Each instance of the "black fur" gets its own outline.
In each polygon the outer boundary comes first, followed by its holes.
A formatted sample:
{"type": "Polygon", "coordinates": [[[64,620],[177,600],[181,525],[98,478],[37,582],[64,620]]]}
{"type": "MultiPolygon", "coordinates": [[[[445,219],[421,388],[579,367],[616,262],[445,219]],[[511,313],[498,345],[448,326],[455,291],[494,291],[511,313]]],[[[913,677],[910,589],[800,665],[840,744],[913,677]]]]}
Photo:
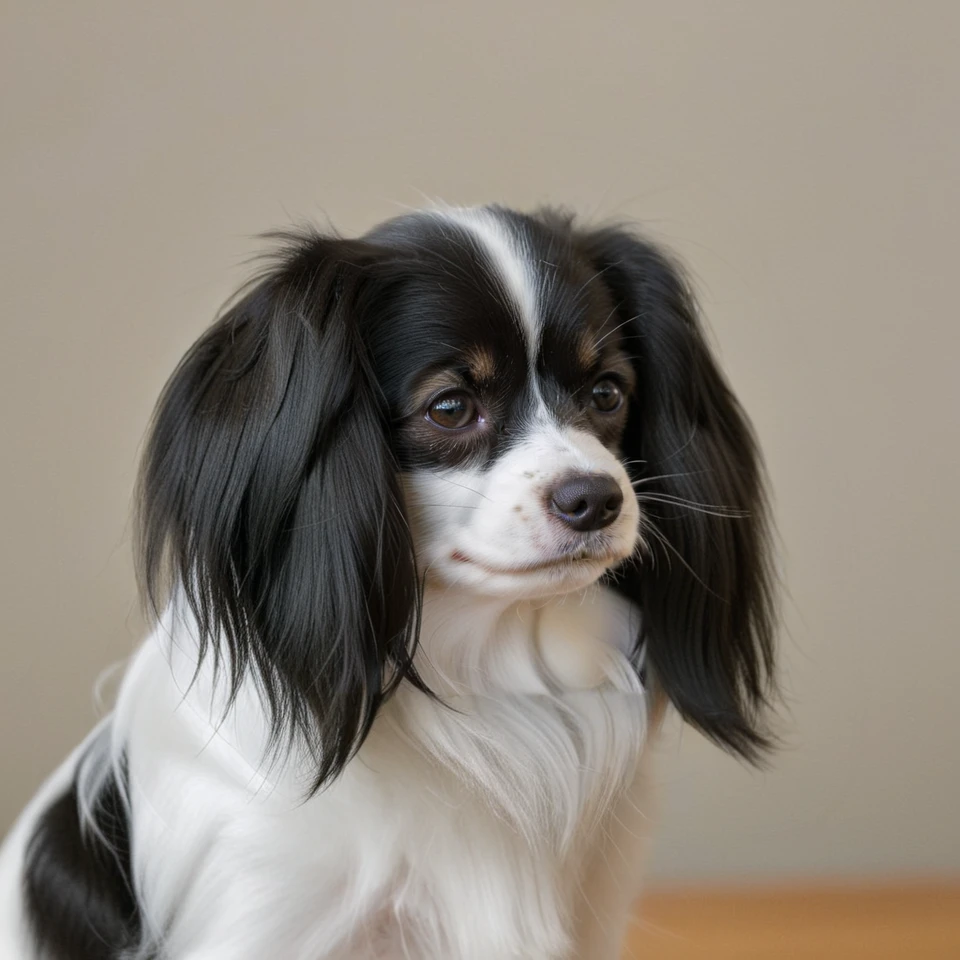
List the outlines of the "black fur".
{"type": "Polygon", "coordinates": [[[247,667],[255,668],[272,712],[277,738],[300,734],[316,754],[315,789],[337,774],[363,741],[384,698],[404,678],[418,682],[410,661],[419,622],[419,584],[389,435],[390,415],[361,339],[357,314],[363,276],[374,254],[368,245],[310,235],[288,238],[270,268],[189,351],[162,394],[142,468],[139,527],[141,574],[147,594],[158,607],[166,583],[179,583],[198,623],[201,642],[230,673],[235,691],[247,667]]]}
{"type": "MultiPolygon", "coordinates": [[[[368,733],[380,703],[405,678],[419,685],[412,663],[419,618],[420,586],[399,487],[397,470],[491,462],[524,418],[528,396],[521,328],[494,270],[469,232],[441,218],[414,215],[389,222],[357,242],[306,233],[287,237],[270,268],[189,351],[162,396],[142,469],[140,532],[141,573],[149,598],[161,604],[164,583],[180,583],[199,624],[202,644],[225,662],[235,686],[249,665],[261,675],[278,736],[301,733],[317,753],[316,789],[342,769],[368,733]],[[419,378],[460,364],[465,352],[480,345],[498,360],[494,382],[470,385],[489,407],[492,429],[463,439],[425,437],[422,414],[411,403],[419,378]]],[[[754,761],[768,742],[760,722],[773,665],[773,609],[761,464],[748,422],[709,354],[683,274],[654,247],[621,230],[579,231],[565,215],[548,211],[534,217],[498,210],[539,272],[544,328],[536,375],[555,417],[591,429],[627,457],[648,522],[650,553],[619,571],[615,583],[642,606],[649,659],[666,691],[685,718],[719,743],[754,761]],[[623,362],[634,367],[629,419],[590,422],[580,392],[601,369],[623,362]],[[604,344],[592,367],[579,359],[582,344],[604,344]]]]}
{"type": "Polygon", "coordinates": [[[46,809],[36,826],[25,853],[24,896],[27,917],[41,955],[62,960],[119,960],[140,944],[141,922],[133,890],[129,821],[123,798],[125,787],[111,774],[101,787],[93,809],[92,824],[81,825],[76,782],[46,809]]]}
{"type": "MultiPolygon", "coordinates": [[[[339,771],[365,737],[381,701],[403,677],[417,681],[410,661],[417,634],[419,586],[396,475],[398,462],[421,465],[425,448],[440,465],[477,452],[415,443],[421,420],[405,418],[413,375],[444,366],[469,343],[484,342],[499,360],[502,382],[489,390],[499,425],[489,444],[506,435],[521,410],[506,406],[522,384],[522,343],[502,294],[465,231],[428,219],[388,223],[365,241],[350,242],[308,234],[288,241],[274,265],[187,354],[161,400],[144,464],[141,497],[141,552],[146,590],[157,601],[166,557],[197,618],[204,643],[222,639],[235,684],[249,664],[263,677],[278,731],[304,732],[318,748],[316,787],[339,771]]],[[[664,688],[685,717],[717,741],[753,760],[767,741],[757,722],[772,667],[772,604],[760,462],[749,425],[709,354],[681,273],[651,246],[618,229],[579,233],[553,213],[538,219],[509,215],[525,249],[547,270],[544,348],[539,362],[542,381],[558,399],[573,395],[585,371],[570,366],[580,331],[613,312],[622,326],[613,342],[631,355],[638,383],[622,445],[656,528],[650,532],[653,558],[639,559],[617,581],[642,606],[649,654],[664,688]]]]}
{"type": "MultiPolygon", "coordinates": [[[[161,396],[144,456],[139,495],[138,549],[144,593],[158,611],[172,588],[196,618],[201,648],[229,676],[234,694],[248,669],[255,673],[272,714],[274,739],[300,738],[315,753],[314,791],[339,773],[363,742],[383,701],[404,680],[425,689],[412,665],[420,621],[421,586],[401,493],[400,471],[492,462],[522,430],[532,397],[522,319],[476,238],[450,221],[428,215],[398,218],[356,242],[305,233],[283,237],[273,262],[186,354],[161,396]],[[424,423],[432,377],[449,378],[476,396],[488,415],[489,427],[443,437],[424,423]]],[[[636,486],[647,547],[609,579],[641,607],[646,663],[683,717],[721,745],[754,762],[771,742],[762,719],[772,685],[774,602],[761,460],[749,423],[710,355],[683,273],[653,246],[622,229],[581,230],[565,215],[547,211],[533,218],[498,209],[526,260],[537,267],[543,328],[536,364],[537,391],[558,422],[576,424],[622,454],[636,486]],[[613,416],[592,413],[588,393],[600,375],[615,378],[630,402],[613,416]]],[[[123,784],[109,777],[100,790],[90,831],[81,828],[76,784],[43,813],[27,850],[25,896],[30,923],[44,954],[59,960],[118,960],[139,945],[141,933],[131,875],[131,851],[123,784]]]]}
{"type": "Polygon", "coordinates": [[[368,236],[379,245],[380,257],[365,286],[363,315],[364,339],[393,417],[393,441],[402,469],[447,467],[491,463],[509,440],[526,407],[526,357],[521,331],[497,276],[488,266],[484,252],[466,230],[434,218],[402,218],[384,223],[368,236]],[[417,383],[431,373],[457,368],[465,378],[464,382],[482,396],[496,429],[462,443],[452,436],[441,443],[433,442],[426,431],[417,404],[417,383]],[[471,381],[463,363],[471,349],[482,349],[498,359],[495,376],[483,383],[471,381]]]}
{"type": "Polygon", "coordinates": [[[613,580],[617,589],[639,602],[650,663],[661,685],[683,717],[716,742],[755,763],[772,741],[761,720],[773,683],[775,610],[766,502],[761,460],[750,424],[714,362],[698,321],[694,300],[679,268],[657,249],[624,230],[608,229],[582,234],[580,243],[614,297],[623,326],[624,346],[633,355],[638,387],[621,443],[648,525],[649,556],[639,556],[613,580]]]}

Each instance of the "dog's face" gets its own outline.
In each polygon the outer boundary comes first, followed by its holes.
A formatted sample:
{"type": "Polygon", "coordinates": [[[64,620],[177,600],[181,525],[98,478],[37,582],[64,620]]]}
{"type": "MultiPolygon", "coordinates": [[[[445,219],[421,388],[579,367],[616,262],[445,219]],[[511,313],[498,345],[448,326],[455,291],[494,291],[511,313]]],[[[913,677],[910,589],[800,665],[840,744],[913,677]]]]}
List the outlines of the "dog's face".
{"type": "Polygon", "coordinates": [[[748,422],[712,359],[681,273],[663,254],[625,229],[580,230],[570,217],[548,212],[531,217],[496,208],[433,211],[400,217],[353,241],[307,233],[286,236],[271,264],[185,356],[160,400],[142,471],[139,534],[142,578],[151,601],[171,579],[192,610],[202,650],[223,659],[234,686],[254,670],[278,731],[300,731],[318,746],[317,786],[340,770],[367,734],[382,701],[399,682],[420,683],[414,664],[423,584],[431,579],[462,593],[465,617],[478,592],[503,599],[542,598],[582,588],[613,569],[609,584],[640,607],[646,659],[657,681],[686,719],[726,747],[753,759],[765,743],[757,718],[772,665],[773,609],[761,465],[748,422]]]}
{"type": "Polygon", "coordinates": [[[591,266],[564,235],[544,224],[501,212],[467,210],[430,213],[395,221],[373,236],[403,250],[404,276],[386,298],[387,312],[374,311],[367,327],[378,377],[390,403],[394,445],[400,465],[419,566],[428,578],[469,590],[506,596],[549,596],[585,586],[633,554],[637,544],[639,508],[628,473],[621,461],[621,442],[636,381],[616,305],[591,266]]]}

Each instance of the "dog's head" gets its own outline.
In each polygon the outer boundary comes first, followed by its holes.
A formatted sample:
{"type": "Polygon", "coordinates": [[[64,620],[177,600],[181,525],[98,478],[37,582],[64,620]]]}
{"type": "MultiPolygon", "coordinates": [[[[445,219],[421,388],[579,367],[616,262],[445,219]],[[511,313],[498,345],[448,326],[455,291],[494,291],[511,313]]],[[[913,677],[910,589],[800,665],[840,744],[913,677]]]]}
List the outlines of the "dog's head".
{"type": "Polygon", "coordinates": [[[555,212],[530,217],[497,208],[432,211],[400,217],[353,241],[307,233],[284,237],[271,263],[185,356],[160,401],[142,473],[140,543],[144,587],[154,603],[171,576],[192,606],[203,642],[229,663],[234,682],[254,668],[279,727],[308,732],[320,743],[318,784],[339,771],[367,733],[382,699],[401,681],[420,683],[413,663],[423,582],[509,599],[540,598],[572,591],[604,577],[641,606],[643,642],[657,681],[688,720],[725,746],[753,759],[765,741],[756,721],[771,666],[771,598],[760,465],[749,426],[709,353],[679,270],[654,248],[623,229],[585,230],[555,212]]]}

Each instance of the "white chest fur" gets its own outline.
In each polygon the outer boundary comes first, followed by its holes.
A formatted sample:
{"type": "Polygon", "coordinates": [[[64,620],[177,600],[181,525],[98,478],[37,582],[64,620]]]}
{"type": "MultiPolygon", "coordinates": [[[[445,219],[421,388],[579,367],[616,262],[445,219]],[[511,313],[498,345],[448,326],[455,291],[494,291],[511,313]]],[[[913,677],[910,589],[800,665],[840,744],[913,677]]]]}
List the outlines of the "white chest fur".
{"type": "Polygon", "coordinates": [[[160,683],[157,647],[142,652],[123,689],[116,719],[127,741],[134,808],[136,866],[149,919],[165,937],[171,958],[250,960],[268,955],[315,960],[415,958],[419,960],[600,959],[597,905],[588,901],[598,873],[610,873],[610,858],[623,857],[621,874],[634,872],[630,855],[608,847],[635,779],[646,732],[646,702],[635,673],[624,656],[638,630],[635,611],[612,594],[598,588],[539,606],[463,606],[462,598],[426,593],[418,668],[444,704],[404,686],[382,711],[365,746],[336,783],[303,803],[304,772],[292,757],[263,762],[266,728],[253,686],[244,690],[225,722],[219,723],[217,687],[205,673],[184,697],[190,645],[175,645],[173,683],[160,683]]]}

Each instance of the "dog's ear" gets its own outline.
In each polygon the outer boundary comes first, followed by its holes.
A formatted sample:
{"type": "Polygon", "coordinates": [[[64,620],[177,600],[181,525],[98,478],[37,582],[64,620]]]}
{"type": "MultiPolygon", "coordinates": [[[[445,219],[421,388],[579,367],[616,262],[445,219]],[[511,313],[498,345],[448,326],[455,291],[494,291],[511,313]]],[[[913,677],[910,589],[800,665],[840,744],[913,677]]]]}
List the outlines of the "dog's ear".
{"type": "Polygon", "coordinates": [[[623,573],[618,586],[640,604],[646,653],[657,680],[683,717],[713,740],[750,761],[757,761],[771,742],[762,720],[773,682],[775,609],[763,468],[750,424],[714,361],[699,324],[695,304],[681,271],[653,246],[618,228],[582,234],[581,241],[616,303],[627,352],[633,357],[638,386],[628,417],[622,451],[639,497],[644,547],[623,573]]]}
{"type": "Polygon", "coordinates": [[[186,599],[198,626],[202,655],[213,655],[229,675],[232,695],[248,671],[253,671],[271,712],[275,737],[302,733],[317,755],[316,789],[338,773],[361,744],[382,701],[404,676],[418,682],[410,662],[418,628],[420,596],[413,551],[388,433],[389,418],[363,344],[358,313],[367,276],[376,263],[376,250],[363,243],[306,234],[286,237],[267,269],[192,347],[170,379],[159,402],[142,465],[139,496],[138,549],[142,586],[155,612],[172,590],[186,599]]]}

